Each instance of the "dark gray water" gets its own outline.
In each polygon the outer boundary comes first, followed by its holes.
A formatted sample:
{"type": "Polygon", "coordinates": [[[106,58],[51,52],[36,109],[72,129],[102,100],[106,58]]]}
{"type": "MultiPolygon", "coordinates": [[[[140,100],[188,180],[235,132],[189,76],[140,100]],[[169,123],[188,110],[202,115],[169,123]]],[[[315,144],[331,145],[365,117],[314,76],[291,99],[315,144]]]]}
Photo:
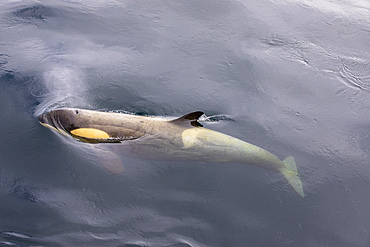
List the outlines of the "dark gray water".
{"type": "Polygon", "coordinates": [[[30,1],[4,0],[0,3],[0,169],[0,246],[285,246],[370,246],[370,91],[370,3],[366,0],[354,0],[210,1],[77,1],[30,1]],[[106,172],[89,152],[81,151],[80,144],[69,145],[60,137],[38,124],[37,117],[42,112],[62,106],[106,110],[116,110],[155,116],[178,116],[200,109],[217,121],[203,122],[206,127],[223,132],[267,149],[282,159],[290,155],[295,157],[306,196],[302,199],[291,189],[280,174],[247,165],[231,164],[156,162],[123,158],[126,170],[121,176],[106,172]]]}

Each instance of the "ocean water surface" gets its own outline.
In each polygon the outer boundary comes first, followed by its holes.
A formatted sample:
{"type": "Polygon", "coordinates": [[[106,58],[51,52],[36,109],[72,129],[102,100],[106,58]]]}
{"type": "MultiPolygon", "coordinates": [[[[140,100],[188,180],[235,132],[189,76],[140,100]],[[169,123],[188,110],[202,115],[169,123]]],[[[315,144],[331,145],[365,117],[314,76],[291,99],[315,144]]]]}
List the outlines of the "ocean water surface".
{"type": "Polygon", "coordinates": [[[2,0],[0,4],[0,182],[0,246],[267,246],[307,247],[316,246],[361,247],[370,245],[370,161],[370,3],[366,0],[315,1],[295,0],[144,1],[16,0],[2,0]],[[37,118],[40,114],[59,107],[73,107],[97,110],[125,112],[142,115],[177,117],[196,110],[205,111],[202,123],[205,127],[225,133],[261,147],[282,158],[294,156],[306,195],[303,199],[288,185],[281,174],[248,165],[228,163],[150,161],[121,157],[126,168],[122,174],[113,174],[103,168],[92,153],[77,142],[73,143],[41,126],[37,118]]]}

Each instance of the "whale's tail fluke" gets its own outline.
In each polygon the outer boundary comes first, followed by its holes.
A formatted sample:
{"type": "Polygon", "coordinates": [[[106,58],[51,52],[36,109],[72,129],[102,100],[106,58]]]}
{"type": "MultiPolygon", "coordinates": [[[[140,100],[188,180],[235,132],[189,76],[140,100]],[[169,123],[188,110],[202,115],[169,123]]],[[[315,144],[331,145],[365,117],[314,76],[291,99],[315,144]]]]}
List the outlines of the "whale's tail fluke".
{"type": "Polygon", "coordinates": [[[291,156],[290,156],[283,160],[283,162],[284,166],[278,170],[281,172],[288,182],[294,189],[297,193],[303,197],[304,197],[304,191],[303,193],[302,183],[298,175],[298,173],[294,158],[291,156]]]}

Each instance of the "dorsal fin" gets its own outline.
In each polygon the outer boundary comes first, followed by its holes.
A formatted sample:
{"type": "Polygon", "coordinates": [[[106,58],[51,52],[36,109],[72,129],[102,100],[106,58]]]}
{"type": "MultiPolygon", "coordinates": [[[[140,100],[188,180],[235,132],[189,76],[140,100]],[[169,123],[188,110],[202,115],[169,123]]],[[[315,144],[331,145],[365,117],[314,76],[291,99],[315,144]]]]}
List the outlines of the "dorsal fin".
{"type": "Polygon", "coordinates": [[[196,112],[192,112],[185,115],[176,119],[169,121],[175,124],[186,124],[190,123],[193,126],[198,127],[202,127],[204,126],[197,121],[201,115],[202,116],[205,113],[201,111],[194,111],[196,112]]]}

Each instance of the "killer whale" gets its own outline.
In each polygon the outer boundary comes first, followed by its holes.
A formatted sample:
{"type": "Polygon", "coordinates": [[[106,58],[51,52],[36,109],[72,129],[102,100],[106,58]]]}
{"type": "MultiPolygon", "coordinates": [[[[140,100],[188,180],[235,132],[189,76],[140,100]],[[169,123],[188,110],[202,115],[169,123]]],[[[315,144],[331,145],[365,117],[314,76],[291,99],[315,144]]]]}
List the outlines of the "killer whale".
{"type": "MultiPolygon", "coordinates": [[[[130,114],[106,112],[69,108],[60,108],[39,116],[39,122],[46,127],[50,128],[66,136],[71,136],[83,142],[104,144],[101,152],[109,150],[114,153],[133,157],[154,160],[189,161],[231,162],[248,164],[279,172],[284,176],[287,181],[299,195],[304,196],[301,179],[300,180],[294,158],[290,156],[282,160],[273,154],[259,147],[228,135],[212,130],[203,127],[197,120],[205,113],[196,111],[175,119],[169,119],[158,117],[139,116],[130,114]]],[[[105,160],[106,167],[112,167],[112,157],[105,160]]],[[[113,169],[119,171],[123,169],[118,167],[113,169]]]]}

